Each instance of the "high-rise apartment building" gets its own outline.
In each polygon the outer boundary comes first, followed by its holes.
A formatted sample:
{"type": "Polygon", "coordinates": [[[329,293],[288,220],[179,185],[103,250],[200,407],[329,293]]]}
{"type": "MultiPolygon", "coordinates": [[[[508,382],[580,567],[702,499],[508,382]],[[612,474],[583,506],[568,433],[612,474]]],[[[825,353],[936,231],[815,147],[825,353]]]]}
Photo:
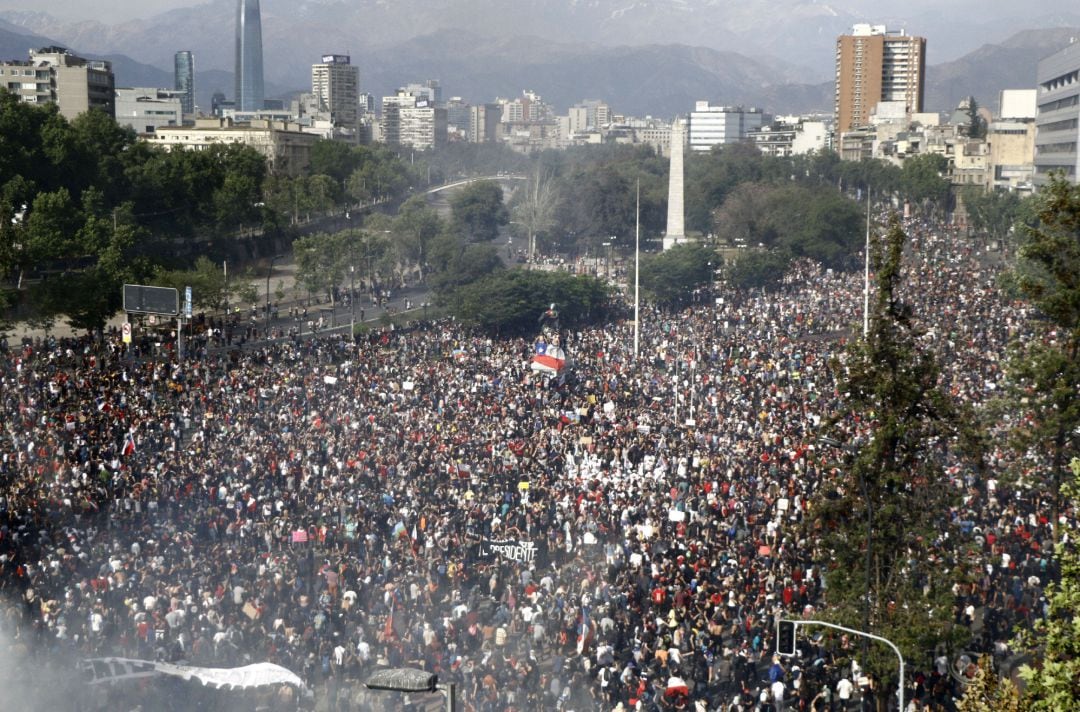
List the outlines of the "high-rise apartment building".
{"type": "Polygon", "coordinates": [[[503,107],[496,103],[490,103],[469,106],[469,119],[468,140],[472,143],[493,143],[499,139],[499,130],[501,122],[503,107]]]}
{"type": "Polygon", "coordinates": [[[1037,74],[1037,103],[1034,183],[1041,186],[1047,183],[1052,172],[1060,172],[1072,183],[1076,184],[1080,178],[1080,88],[1080,43],[1074,43],[1038,62],[1037,74]]]}
{"type": "Polygon", "coordinates": [[[399,89],[394,96],[383,97],[382,104],[381,138],[387,144],[408,146],[421,150],[443,145],[447,142],[447,112],[445,108],[436,106],[424,91],[418,96],[407,89],[399,89]]]}
{"type": "Polygon", "coordinates": [[[62,47],[50,46],[29,52],[29,61],[11,61],[0,63],[0,85],[28,104],[56,104],[61,115],[70,120],[90,109],[102,110],[110,116],[115,116],[115,81],[110,62],[102,60],[88,60],[72,54],[62,47]]]}
{"type": "Polygon", "coordinates": [[[868,125],[875,107],[882,101],[903,101],[909,113],[920,113],[923,107],[926,42],[924,38],[907,35],[904,31],[888,31],[884,25],[857,24],[850,35],[842,35],[837,39],[836,53],[835,107],[836,133],[840,134],[853,128],[868,125]]]}
{"type": "Polygon", "coordinates": [[[312,94],[319,113],[326,114],[333,125],[355,130],[358,124],[359,112],[359,68],[352,65],[349,55],[323,55],[321,63],[312,65],[312,94]]]}
{"type": "Polygon", "coordinates": [[[257,111],[263,108],[264,98],[263,61],[260,5],[258,0],[237,0],[237,15],[235,33],[235,103],[238,111],[257,111]]]}
{"type": "Polygon", "coordinates": [[[174,89],[181,94],[181,106],[185,115],[194,116],[195,110],[194,65],[193,53],[189,51],[178,51],[174,57],[174,89]]]}

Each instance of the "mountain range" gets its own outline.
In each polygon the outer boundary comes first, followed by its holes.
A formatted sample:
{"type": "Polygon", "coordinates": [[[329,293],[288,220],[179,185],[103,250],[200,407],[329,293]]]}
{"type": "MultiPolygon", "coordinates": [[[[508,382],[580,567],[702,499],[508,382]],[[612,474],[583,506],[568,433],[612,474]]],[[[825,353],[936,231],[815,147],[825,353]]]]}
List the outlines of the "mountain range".
{"type": "MultiPolygon", "coordinates": [[[[616,6],[613,0],[546,0],[541,4],[506,0],[262,0],[267,96],[285,96],[310,87],[310,65],[324,53],[348,53],[360,68],[362,90],[379,98],[410,82],[439,78],[445,94],[478,103],[533,90],[561,111],[585,98],[604,99],[618,113],[667,117],[691,110],[696,100],[760,107],[771,113],[832,112],[833,85],[830,79],[835,39],[862,18],[824,3],[795,0],[745,0],[739,4],[712,0],[639,0],[616,6]]],[[[82,55],[113,60],[118,86],[172,86],[172,56],[178,49],[192,49],[196,58],[197,103],[207,107],[213,90],[232,94],[231,71],[235,0],[215,0],[112,26],[96,22],[67,22],[33,11],[0,11],[0,59],[25,58],[30,48],[59,43],[82,55]]],[[[1008,14],[985,12],[974,17],[999,19],[963,22],[937,45],[928,31],[928,57],[950,57],[927,68],[926,110],[948,111],[969,94],[994,109],[1000,89],[1034,87],[1036,62],[1080,35],[1080,14],[1041,18],[1051,28],[1021,31],[997,42],[972,44],[972,37],[988,35],[1008,14]]],[[[949,14],[974,5],[968,0],[942,4],[912,3],[924,13],[938,13],[928,28],[940,27],[949,14]]],[[[915,24],[910,18],[874,19],[891,27],[915,24]]],[[[982,5],[1000,5],[999,0],[982,0],[982,5]]]]}

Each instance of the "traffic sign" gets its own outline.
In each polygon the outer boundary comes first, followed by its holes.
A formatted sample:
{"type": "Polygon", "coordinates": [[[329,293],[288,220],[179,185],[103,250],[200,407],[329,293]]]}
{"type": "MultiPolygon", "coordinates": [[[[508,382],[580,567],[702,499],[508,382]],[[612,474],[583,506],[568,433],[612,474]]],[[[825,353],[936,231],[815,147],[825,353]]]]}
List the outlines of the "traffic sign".
{"type": "Polygon", "coordinates": [[[140,313],[176,316],[179,312],[179,294],[177,289],[163,287],[123,284],[123,309],[129,313],[140,313]]]}
{"type": "Polygon", "coordinates": [[[130,344],[132,340],[132,331],[130,322],[124,322],[122,325],[122,335],[123,343],[130,344]]]}

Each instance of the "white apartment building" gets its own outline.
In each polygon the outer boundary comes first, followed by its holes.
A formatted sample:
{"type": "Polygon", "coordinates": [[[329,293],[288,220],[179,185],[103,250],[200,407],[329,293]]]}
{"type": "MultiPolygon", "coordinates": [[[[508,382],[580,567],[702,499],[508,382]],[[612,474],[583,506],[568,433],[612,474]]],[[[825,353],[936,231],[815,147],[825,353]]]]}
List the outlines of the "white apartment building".
{"type": "Polygon", "coordinates": [[[351,64],[349,55],[331,55],[323,55],[321,63],[312,65],[311,84],[311,93],[316,110],[320,118],[327,119],[335,126],[355,131],[359,121],[359,68],[351,64]]]}
{"type": "Polygon", "coordinates": [[[764,122],[761,110],[754,108],[711,106],[708,101],[697,101],[689,119],[689,146],[692,151],[707,152],[715,146],[742,141],[753,131],[760,129],[764,122]]]}
{"type": "Polygon", "coordinates": [[[250,146],[266,157],[271,171],[292,175],[300,173],[309,166],[312,147],[319,138],[315,135],[303,132],[300,125],[292,123],[260,120],[241,124],[228,119],[210,118],[196,119],[194,126],[162,127],[146,138],[149,143],[169,149],[203,150],[216,145],[241,144],[250,146]]]}

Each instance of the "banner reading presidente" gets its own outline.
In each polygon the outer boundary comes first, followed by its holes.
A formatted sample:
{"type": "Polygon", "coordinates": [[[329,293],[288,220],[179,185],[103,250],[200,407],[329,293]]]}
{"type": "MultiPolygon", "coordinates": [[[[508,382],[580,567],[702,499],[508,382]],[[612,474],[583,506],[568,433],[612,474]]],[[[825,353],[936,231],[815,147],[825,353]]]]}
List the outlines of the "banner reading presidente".
{"type": "Polygon", "coordinates": [[[534,563],[541,566],[547,564],[547,552],[545,543],[514,539],[497,540],[483,539],[474,546],[474,558],[488,560],[499,559],[509,561],[525,563],[534,563]]]}

